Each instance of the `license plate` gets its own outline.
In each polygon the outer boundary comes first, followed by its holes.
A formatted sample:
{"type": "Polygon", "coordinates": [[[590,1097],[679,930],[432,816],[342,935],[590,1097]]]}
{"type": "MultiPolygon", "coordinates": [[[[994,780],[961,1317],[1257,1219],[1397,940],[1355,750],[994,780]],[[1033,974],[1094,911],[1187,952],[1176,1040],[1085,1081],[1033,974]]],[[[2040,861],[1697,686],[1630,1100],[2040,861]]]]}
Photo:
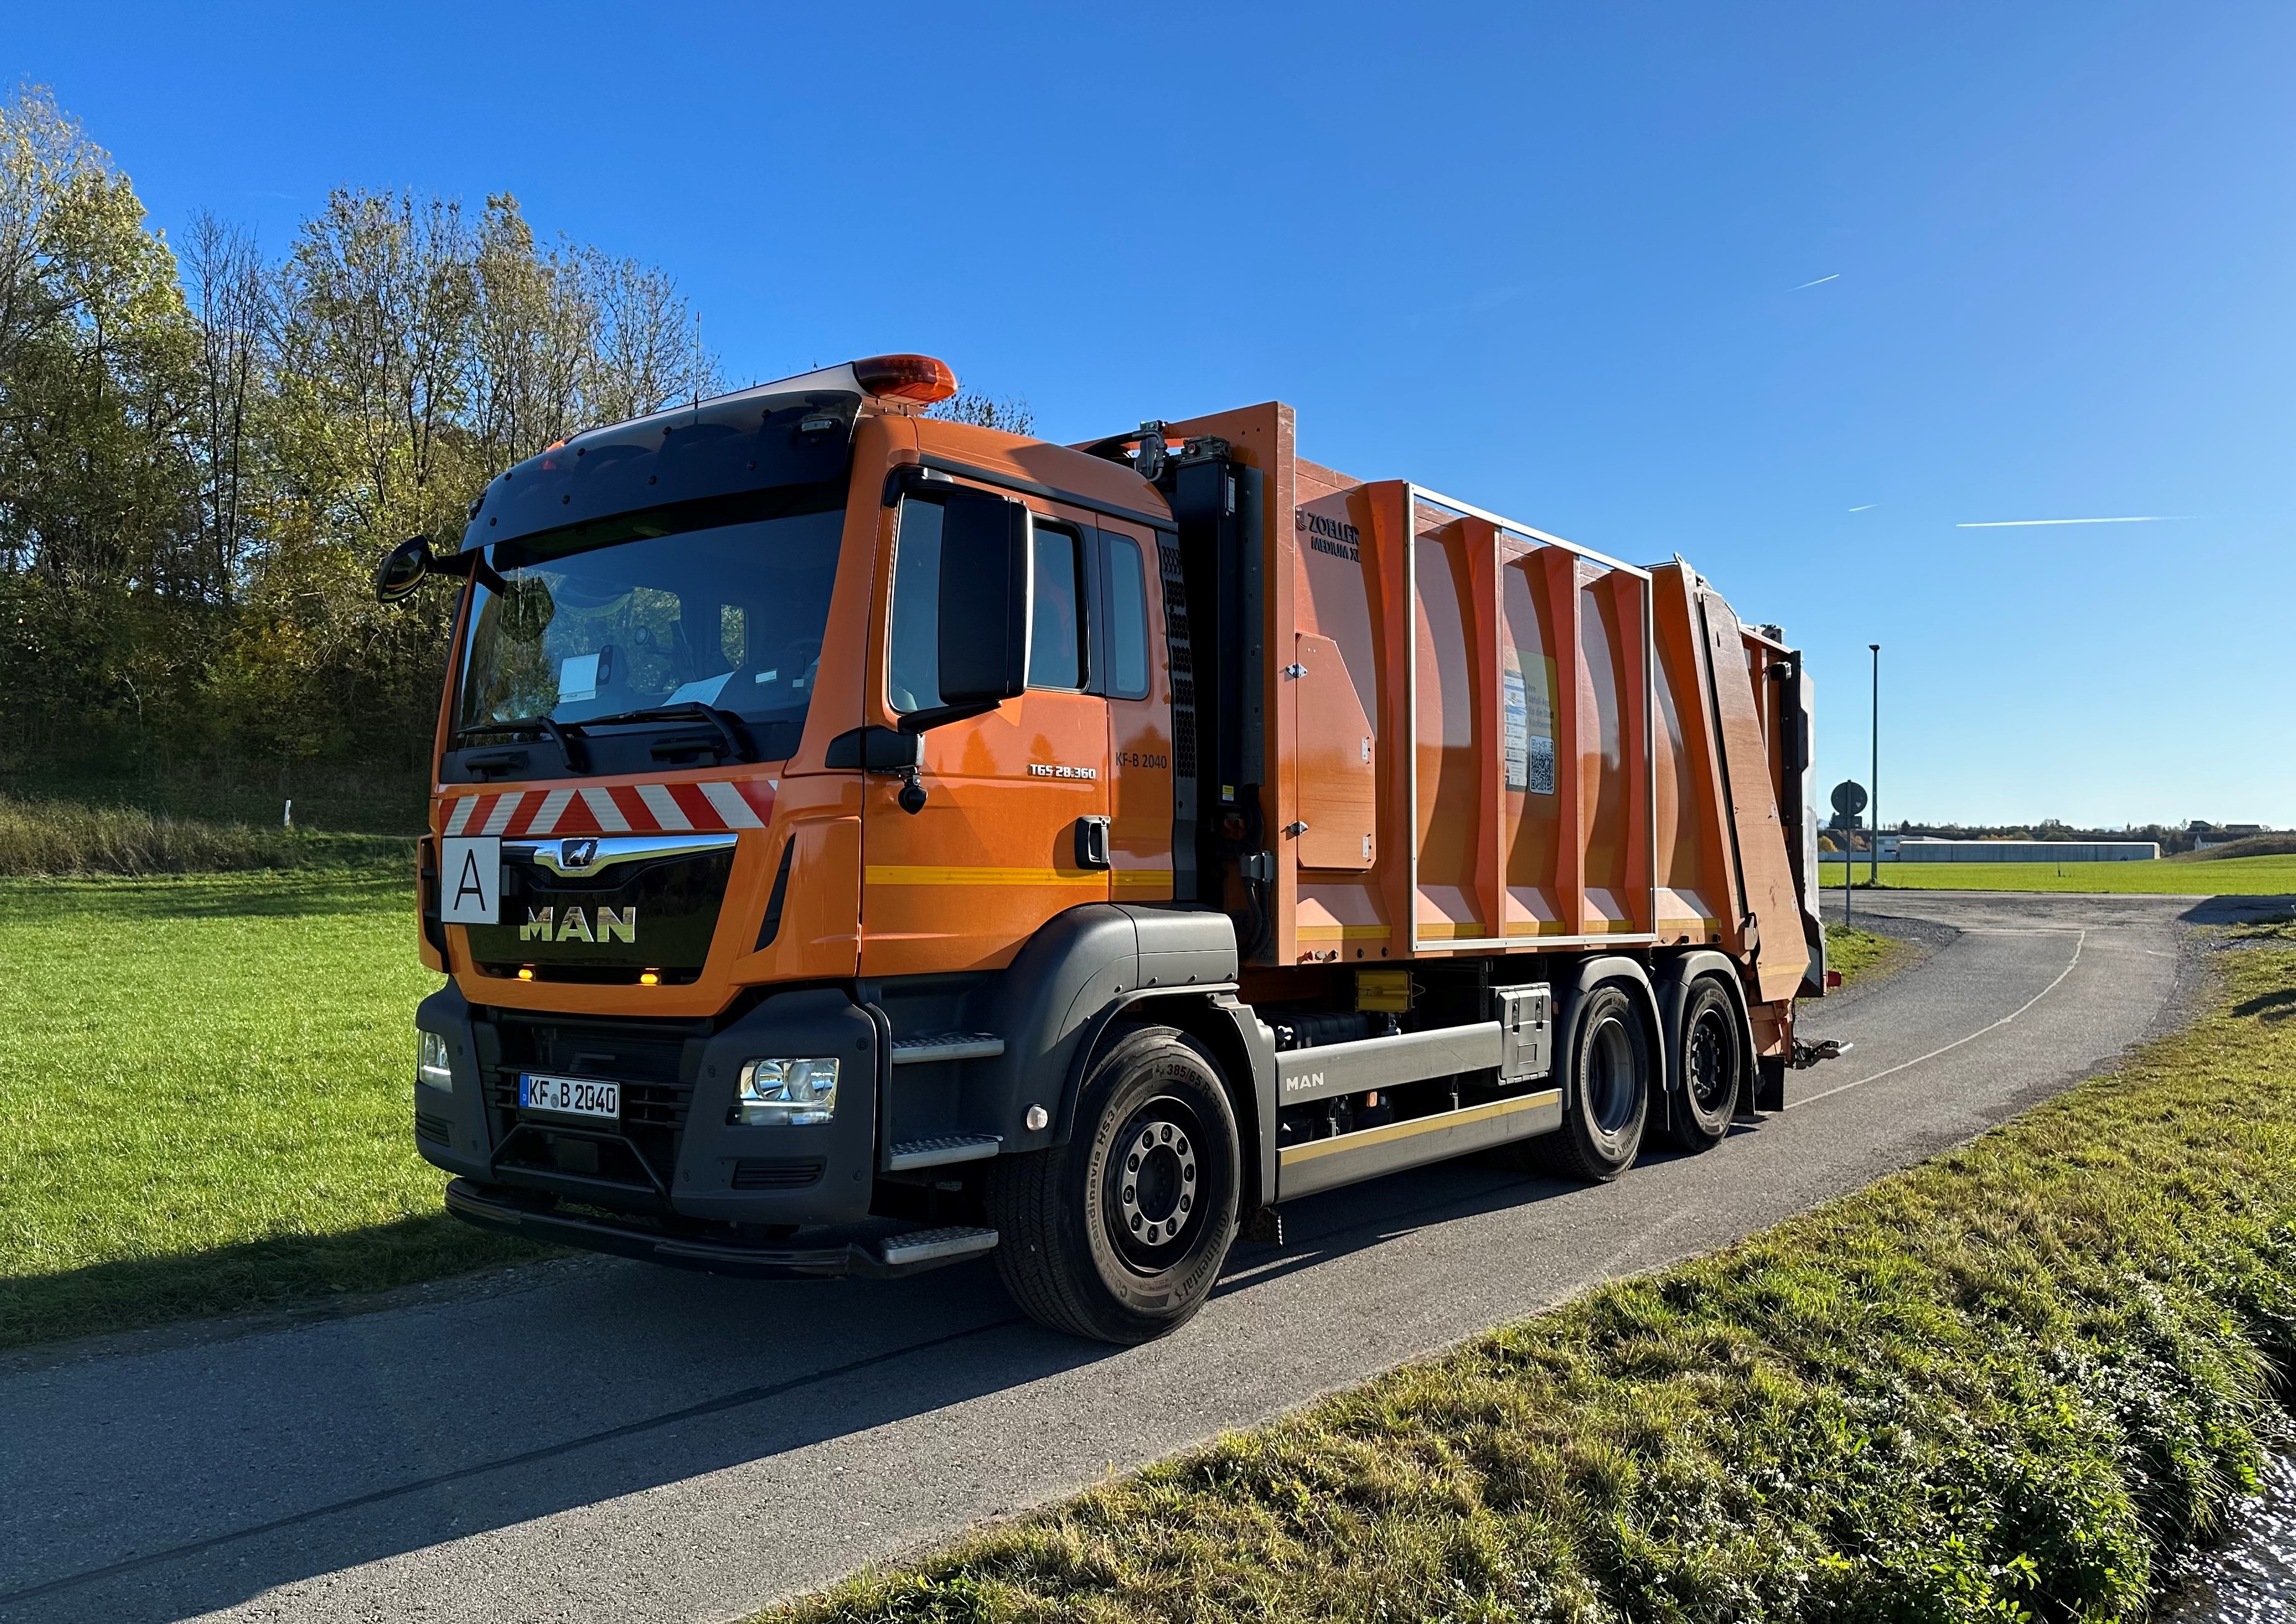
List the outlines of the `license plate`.
{"type": "Polygon", "coordinates": [[[619,1083],[529,1074],[521,1074],[519,1079],[519,1104],[521,1109],[586,1117],[618,1119],[619,1112],[619,1083]]]}

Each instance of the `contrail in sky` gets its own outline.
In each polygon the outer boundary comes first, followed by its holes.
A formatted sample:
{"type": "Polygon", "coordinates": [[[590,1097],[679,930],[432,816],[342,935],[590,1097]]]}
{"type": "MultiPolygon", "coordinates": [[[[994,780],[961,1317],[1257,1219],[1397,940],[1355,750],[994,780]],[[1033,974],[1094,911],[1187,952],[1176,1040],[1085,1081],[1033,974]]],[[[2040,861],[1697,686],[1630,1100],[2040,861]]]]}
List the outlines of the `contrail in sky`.
{"type": "Polygon", "coordinates": [[[1814,280],[1797,286],[1793,291],[1817,285],[1839,278],[1840,273],[1835,273],[1814,280]]]}
{"type": "Polygon", "coordinates": [[[1849,512],[1854,513],[1871,510],[1880,504],[1871,504],[1851,508],[1849,512]]]}
{"type": "Polygon", "coordinates": [[[1972,521],[1957,523],[1956,528],[2013,528],[2080,524],[2165,521],[2176,516],[2144,516],[2090,517],[1997,521],[1972,521]]]}

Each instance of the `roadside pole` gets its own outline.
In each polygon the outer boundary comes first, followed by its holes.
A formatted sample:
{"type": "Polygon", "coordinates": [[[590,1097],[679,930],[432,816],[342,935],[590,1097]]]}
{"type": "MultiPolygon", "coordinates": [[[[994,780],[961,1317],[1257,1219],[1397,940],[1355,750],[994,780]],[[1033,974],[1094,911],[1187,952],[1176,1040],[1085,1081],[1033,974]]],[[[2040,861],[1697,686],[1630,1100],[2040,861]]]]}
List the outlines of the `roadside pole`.
{"type": "Polygon", "coordinates": [[[1873,658],[1871,741],[1872,752],[1869,776],[1869,807],[1871,833],[1869,836],[1869,884],[1878,889],[1879,836],[1881,829],[1878,788],[1878,661],[1880,644],[1869,644],[1873,658]]]}

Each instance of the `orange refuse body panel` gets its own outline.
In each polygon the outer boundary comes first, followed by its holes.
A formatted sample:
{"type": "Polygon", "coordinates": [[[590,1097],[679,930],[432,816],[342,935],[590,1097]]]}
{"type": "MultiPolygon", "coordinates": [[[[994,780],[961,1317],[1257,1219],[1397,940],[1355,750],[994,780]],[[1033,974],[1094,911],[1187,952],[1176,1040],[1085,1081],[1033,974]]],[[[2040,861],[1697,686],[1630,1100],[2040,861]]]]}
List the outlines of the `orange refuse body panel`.
{"type": "Polygon", "coordinates": [[[685,1267],[755,1275],[902,1274],[989,1254],[1021,1306],[1053,1326],[1119,1342],[1167,1333],[1194,1312],[1239,1239],[1278,1240],[1285,1200],[1513,1141],[1570,1177],[1615,1178],[1650,1141],[1702,1151],[1736,1118],[1781,1107],[1815,1050],[1793,1039],[1794,1002],[1824,988],[1809,781],[1811,685],[1776,627],[1751,627],[1683,561],[1638,567],[1403,480],[1357,480],[1299,457],[1292,408],[1272,404],[1065,447],[924,415],[957,382],[931,357],[881,356],[582,434],[496,476],[453,552],[416,537],[377,571],[387,601],[439,573],[462,585],[421,872],[421,953],[447,980],[417,1012],[416,1145],[450,1175],[448,1208],[472,1223],[685,1267]]]}

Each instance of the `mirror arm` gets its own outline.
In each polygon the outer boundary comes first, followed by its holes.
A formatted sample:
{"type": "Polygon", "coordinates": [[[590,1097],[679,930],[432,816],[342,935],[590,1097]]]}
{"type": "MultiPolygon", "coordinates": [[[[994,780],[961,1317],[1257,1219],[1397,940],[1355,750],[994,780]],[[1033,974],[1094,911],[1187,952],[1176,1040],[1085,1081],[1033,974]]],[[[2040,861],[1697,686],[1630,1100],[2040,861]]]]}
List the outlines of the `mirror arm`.
{"type": "Polygon", "coordinates": [[[921,734],[930,730],[985,714],[996,709],[1004,701],[996,700],[981,700],[926,709],[906,714],[898,720],[899,731],[906,734],[921,734]]]}
{"type": "Polygon", "coordinates": [[[444,556],[433,553],[430,571],[437,574],[471,578],[499,595],[506,591],[508,586],[486,560],[482,547],[469,547],[444,556]]]}

